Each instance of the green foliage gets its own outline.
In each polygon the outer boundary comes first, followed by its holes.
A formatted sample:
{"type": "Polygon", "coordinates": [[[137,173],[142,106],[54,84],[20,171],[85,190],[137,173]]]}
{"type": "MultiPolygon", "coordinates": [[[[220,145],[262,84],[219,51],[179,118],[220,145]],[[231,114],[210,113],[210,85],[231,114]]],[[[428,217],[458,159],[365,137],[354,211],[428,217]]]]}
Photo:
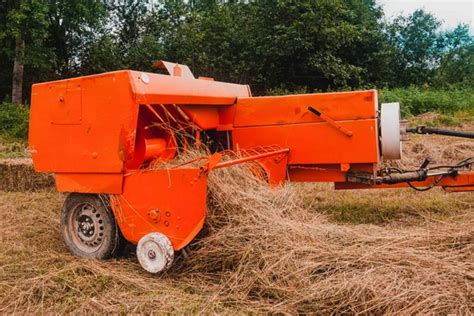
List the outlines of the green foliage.
{"type": "Polygon", "coordinates": [[[20,140],[2,139],[0,136],[0,159],[10,158],[14,158],[29,157],[30,155],[27,144],[25,140],[20,140]]]}
{"type": "Polygon", "coordinates": [[[120,51],[118,45],[114,40],[113,36],[104,35],[96,41],[92,43],[88,50],[84,55],[81,72],[85,75],[90,74],[106,72],[108,71],[126,68],[125,64],[123,63],[120,51]]]}
{"type": "Polygon", "coordinates": [[[440,64],[435,77],[435,83],[439,86],[453,85],[463,87],[474,87],[474,37],[470,35],[470,29],[468,25],[459,25],[454,30],[446,32],[442,37],[444,49],[440,60],[440,64]]]}
{"type": "Polygon", "coordinates": [[[437,112],[447,114],[451,114],[457,112],[464,112],[474,116],[474,89],[470,88],[458,89],[434,89],[420,88],[412,86],[408,88],[384,89],[379,92],[379,102],[400,102],[403,116],[409,116],[429,112],[437,112]]]}
{"type": "Polygon", "coordinates": [[[48,0],[49,16],[48,41],[47,45],[54,51],[54,69],[58,72],[60,77],[68,77],[77,75],[81,75],[81,66],[84,52],[96,41],[99,35],[106,34],[104,26],[106,21],[107,13],[106,7],[104,1],[98,0],[48,0]]]}
{"type": "Polygon", "coordinates": [[[6,99],[11,90],[12,72],[15,49],[15,39],[19,36],[25,43],[25,49],[22,60],[25,66],[24,83],[24,99],[29,99],[30,87],[33,83],[69,77],[83,74],[80,70],[84,53],[102,32],[102,25],[105,21],[106,13],[104,2],[99,0],[5,0],[0,2],[0,100],[6,99]]]}
{"type": "Polygon", "coordinates": [[[18,140],[26,140],[28,136],[29,114],[29,107],[25,105],[15,105],[8,103],[0,103],[0,137],[11,141],[18,140]]]}
{"type": "Polygon", "coordinates": [[[11,91],[13,61],[15,54],[15,40],[24,43],[25,49],[18,52],[19,59],[25,66],[26,80],[23,81],[28,85],[36,78],[41,77],[31,74],[36,73],[42,74],[46,72],[51,58],[51,52],[48,48],[44,46],[48,33],[48,7],[46,1],[42,0],[36,0],[14,1],[10,0],[8,1],[0,1],[0,100],[6,99],[9,95],[11,91]]]}
{"type": "Polygon", "coordinates": [[[427,83],[432,77],[435,69],[432,65],[436,65],[440,56],[440,48],[441,36],[438,30],[441,23],[432,15],[422,10],[417,10],[408,17],[402,16],[395,19],[387,28],[390,42],[394,48],[392,66],[394,70],[392,74],[394,77],[396,85],[406,85],[415,84],[420,81],[427,83]]]}
{"type": "Polygon", "coordinates": [[[470,34],[469,25],[458,25],[454,30],[446,31],[440,31],[441,22],[432,15],[420,9],[409,16],[401,16],[385,27],[391,47],[387,50],[390,69],[387,83],[391,86],[406,87],[412,85],[434,85],[439,87],[456,86],[471,86],[474,81],[474,37],[470,34]]]}
{"type": "Polygon", "coordinates": [[[299,87],[295,89],[291,90],[288,89],[283,86],[279,87],[273,88],[267,90],[264,95],[273,96],[287,95],[298,94],[307,94],[312,92],[307,89],[307,87],[299,87]]]}
{"type": "Polygon", "coordinates": [[[385,24],[382,8],[373,0],[308,0],[292,1],[272,0],[226,1],[125,0],[121,1],[85,0],[0,0],[0,101],[7,98],[11,88],[15,35],[20,34],[25,40],[25,99],[29,98],[30,87],[32,83],[127,68],[148,71],[154,61],[161,59],[187,64],[196,75],[211,76],[217,80],[250,84],[255,95],[284,91],[310,91],[344,90],[368,87],[440,87],[444,89],[467,89],[474,84],[474,37],[470,34],[469,27],[461,25],[453,30],[441,31],[439,19],[421,9],[408,16],[401,16],[385,24]]]}
{"type": "MultiPolygon", "coordinates": [[[[44,58],[44,52],[41,46],[48,35],[47,29],[48,23],[48,7],[46,1],[40,0],[28,0],[24,1],[3,1],[0,5],[0,9],[3,9],[4,16],[0,20],[0,40],[14,39],[19,34],[30,48],[25,55],[25,64],[34,64],[40,59],[44,58]]],[[[7,54],[12,55],[12,50],[4,47],[7,54]]]]}

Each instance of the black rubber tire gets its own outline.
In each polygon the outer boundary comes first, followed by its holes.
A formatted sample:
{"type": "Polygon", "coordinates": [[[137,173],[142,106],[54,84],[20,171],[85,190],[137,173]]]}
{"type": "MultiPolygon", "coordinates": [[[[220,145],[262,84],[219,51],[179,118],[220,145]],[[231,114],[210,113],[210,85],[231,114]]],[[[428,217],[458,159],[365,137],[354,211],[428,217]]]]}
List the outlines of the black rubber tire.
{"type": "Polygon", "coordinates": [[[115,257],[120,252],[123,239],[121,235],[110,207],[107,195],[72,193],[67,196],[62,210],[61,223],[61,230],[64,242],[67,247],[73,255],[81,258],[104,259],[115,257]],[[77,214],[79,208],[83,208],[88,207],[87,211],[91,212],[95,225],[92,242],[99,244],[89,245],[80,237],[86,235],[79,233],[79,222],[77,214]]]}

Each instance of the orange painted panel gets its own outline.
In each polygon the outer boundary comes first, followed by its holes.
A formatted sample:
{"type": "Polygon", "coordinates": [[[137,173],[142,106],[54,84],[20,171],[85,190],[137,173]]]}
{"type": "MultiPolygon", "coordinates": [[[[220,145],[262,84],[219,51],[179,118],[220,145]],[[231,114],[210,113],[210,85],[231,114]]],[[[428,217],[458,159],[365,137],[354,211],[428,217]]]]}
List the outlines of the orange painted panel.
{"type": "Polygon", "coordinates": [[[141,72],[131,71],[132,85],[136,95],[137,103],[150,104],[196,104],[219,105],[230,105],[235,103],[236,98],[250,96],[250,91],[247,85],[234,84],[215,81],[200,80],[196,79],[141,72]],[[142,80],[145,73],[146,79],[142,80]]]}
{"type": "Polygon", "coordinates": [[[72,174],[64,173],[59,173],[55,175],[56,184],[58,192],[69,192],[92,193],[117,194],[122,193],[122,186],[123,174],[81,174],[76,173],[72,174]]]}
{"type": "Polygon", "coordinates": [[[289,168],[288,175],[288,180],[292,182],[326,182],[345,181],[345,173],[339,170],[322,170],[300,169],[293,169],[289,168]]]}
{"type": "Polygon", "coordinates": [[[377,105],[377,90],[364,91],[310,94],[284,96],[239,98],[235,108],[235,118],[234,123],[235,127],[290,124],[297,123],[322,122],[322,119],[307,110],[307,106],[311,106],[328,116],[334,121],[347,120],[370,119],[376,117],[377,105]]]}
{"type": "Polygon", "coordinates": [[[348,164],[349,169],[345,171],[341,170],[341,164],[336,165],[302,166],[293,165],[288,168],[288,181],[295,182],[338,182],[345,181],[346,177],[346,171],[371,173],[375,175],[377,168],[377,164],[348,164]]]}
{"type": "Polygon", "coordinates": [[[470,184],[472,185],[464,186],[450,186],[442,187],[448,192],[465,192],[474,191],[474,183],[470,184]]]}
{"type": "Polygon", "coordinates": [[[136,134],[139,104],[159,103],[176,104],[198,104],[195,109],[191,106],[184,106],[188,116],[205,129],[214,128],[220,125],[218,105],[233,104],[237,97],[250,95],[248,86],[130,71],[118,71],[101,74],[39,84],[35,84],[32,89],[32,102],[30,116],[29,142],[35,169],[42,172],[75,173],[109,173],[122,172],[125,168],[125,162],[133,158],[136,134]]]}
{"type": "Polygon", "coordinates": [[[61,82],[56,88],[58,93],[57,96],[51,99],[51,120],[52,124],[81,124],[82,120],[82,100],[81,85],[80,81],[71,81],[61,82]]]}
{"type": "Polygon", "coordinates": [[[217,128],[220,124],[220,118],[218,109],[216,105],[212,106],[213,105],[181,105],[180,107],[188,117],[190,121],[194,123],[198,126],[204,130],[213,129],[217,128]]]}
{"type": "Polygon", "coordinates": [[[161,232],[169,238],[175,250],[181,249],[193,239],[202,228],[206,213],[207,178],[205,174],[199,176],[200,169],[163,169],[157,170],[138,171],[124,177],[123,194],[114,196],[112,203],[115,216],[125,238],[136,245],[140,238],[151,232],[161,232]]]}
{"type": "Polygon", "coordinates": [[[338,123],[353,132],[353,136],[349,137],[327,123],[314,123],[268,126],[237,128],[233,130],[233,146],[237,149],[251,148],[257,146],[263,146],[278,145],[284,148],[290,148],[288,160],[288,164],[329,164],[352,163],[377,163],[379,159],[377,131],[376,119],[365,119],[367,120],[347,121],[340,121],[338,123]]]}
{"type": "Polygon", "coordinates": [[[134,101],[128,70],[33,85],[30,117],[29,144],[36,171],[66,173],[114,173],[122,171],[126,157],[132,153],[135,140],[135,131],[137,123],[138,108],[134,101]],[[60,102],[63,97],[65,102],[60,102]]]}

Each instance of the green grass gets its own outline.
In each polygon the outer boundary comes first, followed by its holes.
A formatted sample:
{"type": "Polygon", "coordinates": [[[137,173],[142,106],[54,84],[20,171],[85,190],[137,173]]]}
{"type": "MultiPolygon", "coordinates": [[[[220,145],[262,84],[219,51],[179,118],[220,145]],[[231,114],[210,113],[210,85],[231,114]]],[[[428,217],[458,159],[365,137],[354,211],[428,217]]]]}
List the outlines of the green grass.
{"type": "Polygon", "coordinates": [[[8,103],[0,103],[0,137],[6,140],[13,141],[26,141],[28,136],[29,114],[29,107],[25,105],[15,105],[8,103]]]}
{"type": "Polygon", "coordinates": [[[26,140],[14,141],[10,139],[7,140],[1,137],[0,138],[0,159],[11,158],[18,158],[29,157],[30,155],[27,144],[26,140]]]}
{"type": "MultiPolygon", "coordinates": [[[[424,216],[427,216],[441,220],[457,214],[463,208],[463,203],[455,201],[450,201],[451,205],[443,200],[437,198],[432,202],[421,196],[416,197],[423,201],[419,203],[413,202],[398,201],[394,198],[381,200],[391,200],[390,203],[378,203],[372,196],[372,200],[362,198],[339,201],[329,206],[322,207],[323,212],[336,222],[352,224],[371,224],[382,225],[403,220],[415,223],[417,220],[421,220],[424,216]]],[[[405,192],[409,196],[411,192],[405,192]]]]}
{"type": "Polygon", "coordinates": [[[431,112],[436,112],[446,115],[450,115],[457,112],[462,113],[470,117],[474,117],[474,89],[443,89],[410,87],[411,88],[383,89],[379,91],[379,100],[381,103],[388,102],[400,102],[403,117],[406,117],[431,112]]]}
{"type": "MultiPolygon", "coordinates": [[[[402,116],[407,117],[415,116],[429,112],[435,112],[444,115],[439,122],[434,121],[433,124],[456,126],[461,124],[455,118],[451,119],[454,113],[460,113],[465,117],[469,117],[474,120],[474,88],[453,88],[449,89],[445,88],[439,89],[431,87],[431,88],[411,87],[407,88],[379,89],[379,103],[399,102],[401,106],[402,116]]],[[[312,93],[305,86],[298,89],[290,90],[282,87],[267,90],[266,95],[278,95],[297,94],[312,93]]]]}
{"type": "Polygon", "coordinates": [[[15,105],[8,103],[0,103],[0,159],[7,158],[28,157],[29,153],[27,147],[28,130],[29,122],[29,107],[26,105],[15,105]]]}
{"type": "Polygon", "coordinates": [[[456,195],[444,192],[438,188],[425,192],[417,192],[407,188],[375,190],[351,190],[333,191],[331,185],[323,184],[296,184],[304,193],[304,204],[318,213],[323,213],[336,223],[353,224],[368,224],[383,225],[401,222],[405,222],[415,224],[428,217],[435,220],[444,220],[457,215],[465,209],[473,201],[468,193],[457,193],[456,195]]]}
{"type": "Polygon", "coordinates": [[[420,116],[410,118],[410,126],[422,126],[437,127],[441,126],[452,127],[462,127],[466,124],[473,123],[474,121],[474,115],[466,111],[458,111],[460,112],[449,113],[451,114],[431,113],[428,115],[418,115],[420,116]]]}

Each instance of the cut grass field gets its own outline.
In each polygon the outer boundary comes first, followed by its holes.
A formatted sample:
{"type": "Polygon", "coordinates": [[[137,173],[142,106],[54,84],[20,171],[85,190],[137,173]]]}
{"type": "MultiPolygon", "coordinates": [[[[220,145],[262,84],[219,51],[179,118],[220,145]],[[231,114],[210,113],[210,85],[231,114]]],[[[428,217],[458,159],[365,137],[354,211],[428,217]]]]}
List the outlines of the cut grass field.
{"type": "Polygon", "coordinates": [[[0,223],[2,230],[0,241],[0,312],[32,312],[203,312],[234,313],[238,311],[307,312],[416,312],[473,313],[474,253],[474,199],[472,194],[448,194],[436,189],[429,196],[400,191],[340,193],[317,188],[318,200],[324,201],[321,210],[316,203],[304,212],[298,209],[290,215],[286,206],[283,213],[268,209],[244,215],[229,214],[230,223],[221,224],[200,241],[187,259],[180,256],[175,267],[164,275],[154,276],[145,272],[133,256],[106,261],[83,260],[71,257],[61,240],[59,230],[59,214],[64,196],[55,192],[17,193],[1,193],[0,198],[0,223]],[[360,217],[353,216],[359,224],[348,224],[345,217],[339,220],[341,211],[350,214],[355,206],[360,217]]]}
{"type": "MultiPolygon", "coordinates": [[[[209,214],[205,230],[191,247],[189,256],[179,255],[172,269],[163,275],[150,275],[142,269],[133,255],[106,261],[81,260],[71,256],[61,241],[59,230],[59,218],[64,196],[51,190],[36,192],[0,192],[0,313],[127,312],[151,313],[174,312],[234,314],[238,312],[328,313],[399,314],[474,314],[474,193],[447,193],[438,188],[425,193],[402,189],[347,191],[333,191],[330,185],[312,184],[290,184],[278,189],[270,189],[239,168],[220,169],[210,176],[209,214]]],[[[435,162],[454,161],[474,154],[474,142],[431,136],[415,137],[405,145],[405,165],[417,165],[423,157],[430,156],[435,162]]]]}

